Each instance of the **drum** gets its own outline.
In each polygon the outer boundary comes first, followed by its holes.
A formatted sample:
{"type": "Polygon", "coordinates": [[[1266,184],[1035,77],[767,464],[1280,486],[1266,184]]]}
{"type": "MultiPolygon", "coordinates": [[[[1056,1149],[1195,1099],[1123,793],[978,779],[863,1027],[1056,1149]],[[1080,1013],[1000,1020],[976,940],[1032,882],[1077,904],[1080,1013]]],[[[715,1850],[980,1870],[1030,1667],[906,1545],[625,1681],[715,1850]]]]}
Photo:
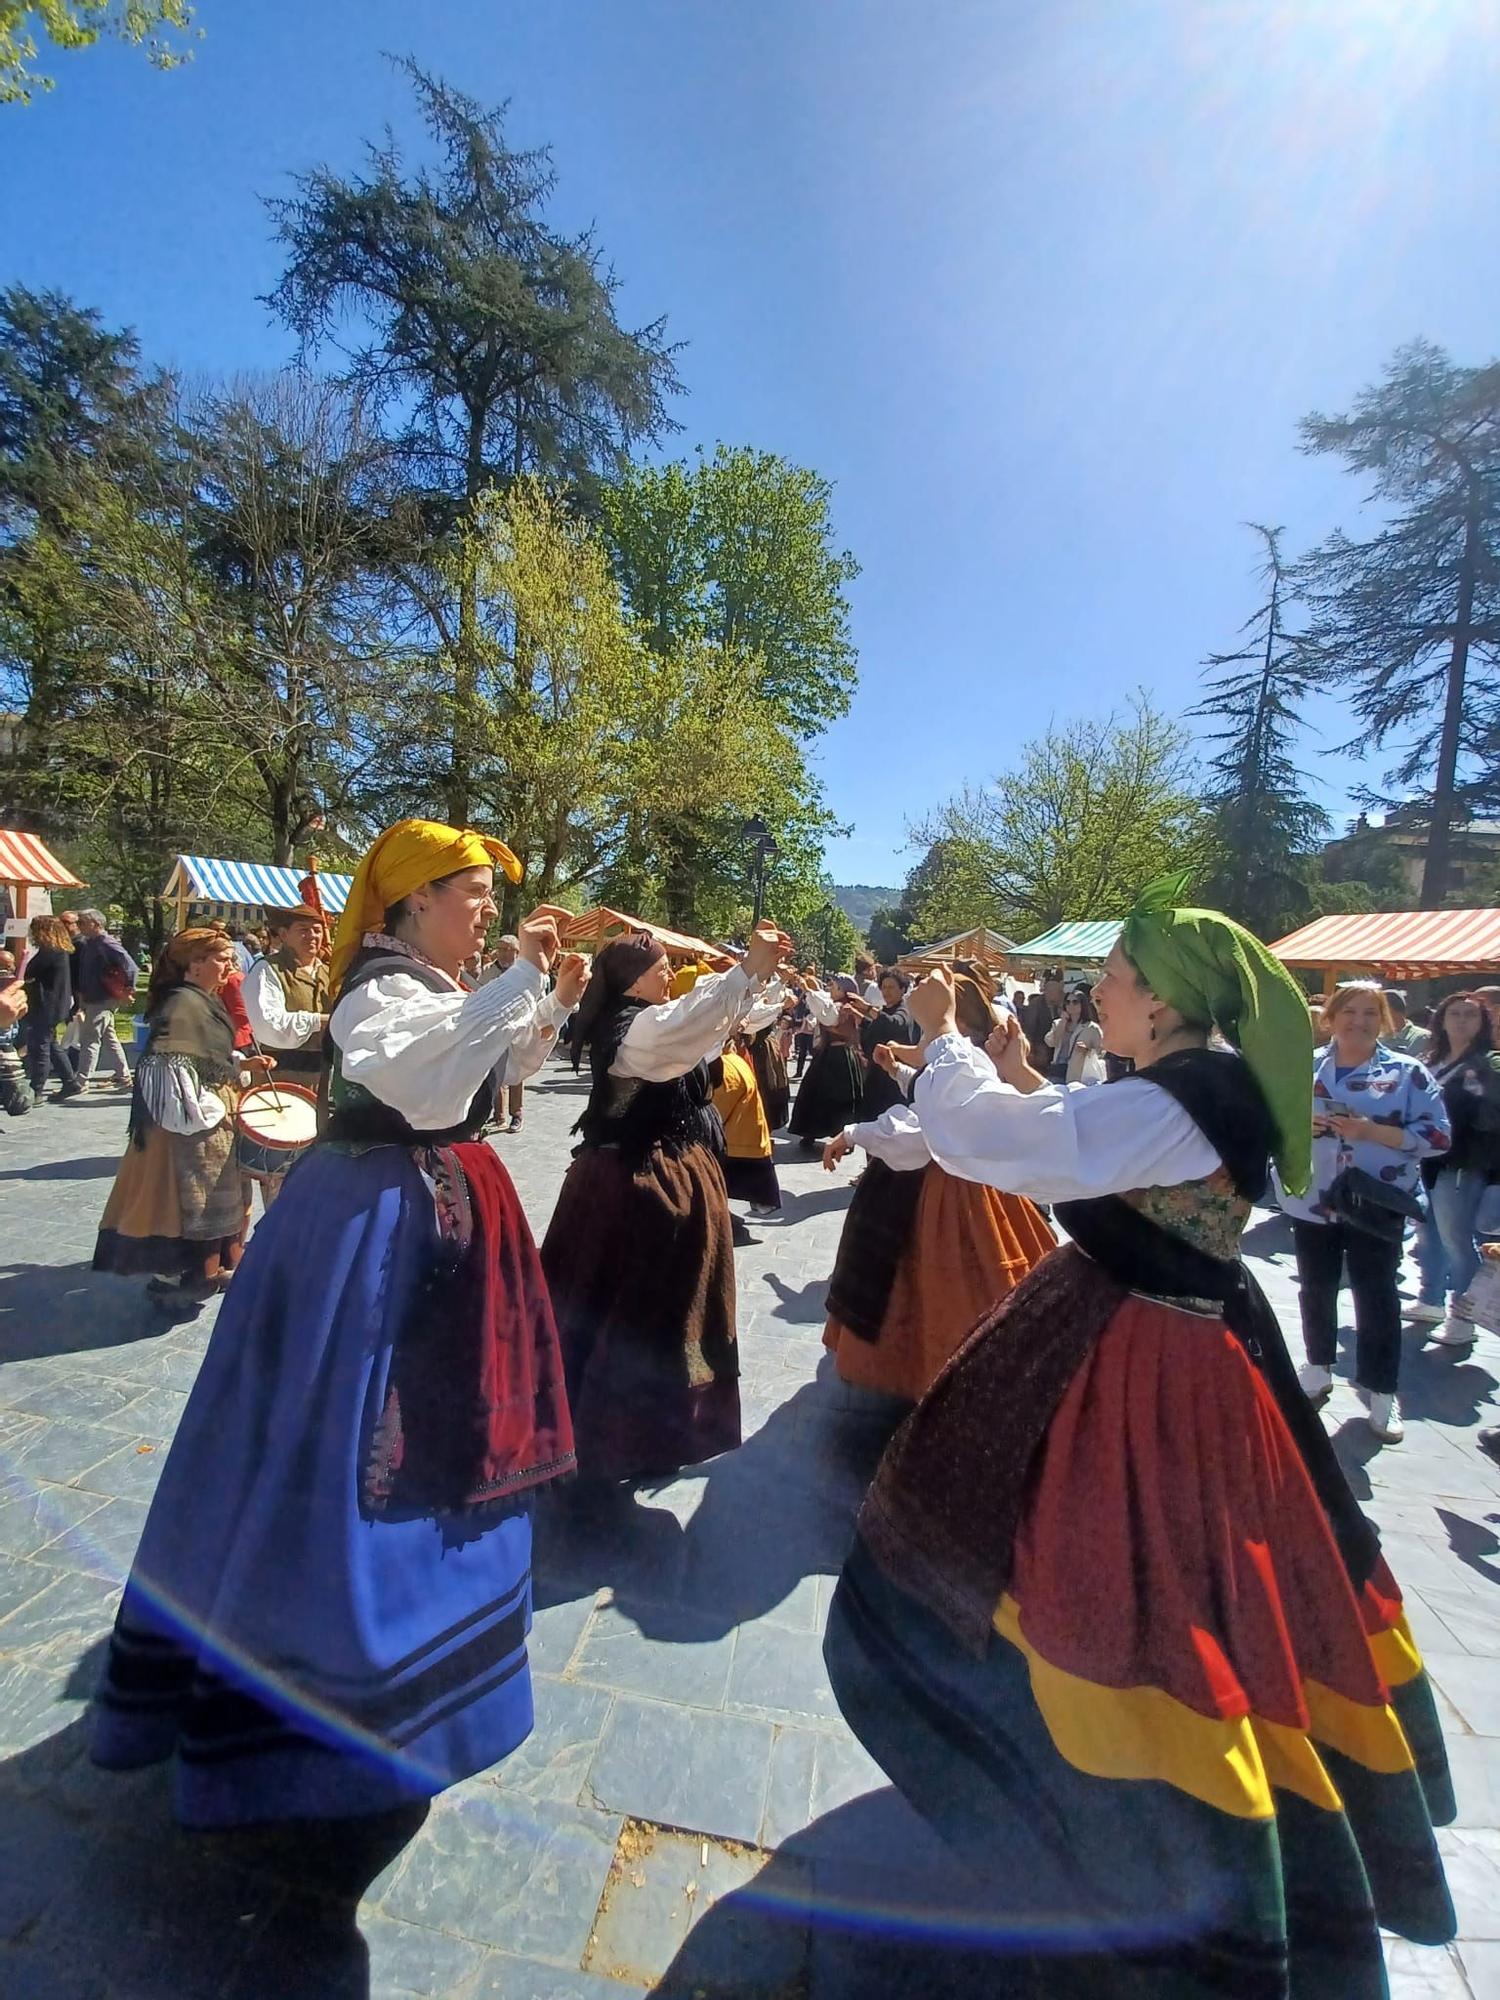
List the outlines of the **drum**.
{"type": "Polygon", "coordinates": [[[315,1093],[292,1083],[259,1084],[242,1093],[235,1119],[237,1163],[244,1174],[264,1182],[282,1176],[308,1149],[317,1137],[317,1101],[315,1093]]]}

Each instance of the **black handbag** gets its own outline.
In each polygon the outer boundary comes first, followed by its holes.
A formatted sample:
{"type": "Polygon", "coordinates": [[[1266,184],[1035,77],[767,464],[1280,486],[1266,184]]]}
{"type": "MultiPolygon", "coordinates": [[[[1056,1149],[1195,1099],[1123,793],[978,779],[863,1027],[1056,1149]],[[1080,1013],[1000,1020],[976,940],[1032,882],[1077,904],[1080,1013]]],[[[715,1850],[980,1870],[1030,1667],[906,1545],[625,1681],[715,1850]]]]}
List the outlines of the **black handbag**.
{"type": "Polygon", "coordinates": [[[1337,1220],[1363,1233],[1391,1243],[1399,1243],[1403,1237],[1406,1221],[1422,1221],[1425,1211],[1412,1193],[1379,1179],[1364,1169],[1352,1166],[1344,1169],[1327,1190],[1323,1202],[1337,1220]]]}

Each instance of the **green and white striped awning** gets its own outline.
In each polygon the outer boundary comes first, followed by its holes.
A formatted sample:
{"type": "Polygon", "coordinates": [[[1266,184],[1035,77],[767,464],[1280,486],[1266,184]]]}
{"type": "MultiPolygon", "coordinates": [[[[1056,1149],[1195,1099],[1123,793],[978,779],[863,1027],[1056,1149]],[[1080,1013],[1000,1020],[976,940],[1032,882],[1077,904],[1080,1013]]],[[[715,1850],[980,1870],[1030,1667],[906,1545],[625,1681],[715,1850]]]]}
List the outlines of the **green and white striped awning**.
{"type": "Polygon", "coordinates": [[[1009,955],[1011,961],[1024,960],[1062,966],[1102,963],[1118,940],[1122,927],[1122,920],[1073,920],[1059,923],[1043,933],[1017,946],[1009,955]]]}

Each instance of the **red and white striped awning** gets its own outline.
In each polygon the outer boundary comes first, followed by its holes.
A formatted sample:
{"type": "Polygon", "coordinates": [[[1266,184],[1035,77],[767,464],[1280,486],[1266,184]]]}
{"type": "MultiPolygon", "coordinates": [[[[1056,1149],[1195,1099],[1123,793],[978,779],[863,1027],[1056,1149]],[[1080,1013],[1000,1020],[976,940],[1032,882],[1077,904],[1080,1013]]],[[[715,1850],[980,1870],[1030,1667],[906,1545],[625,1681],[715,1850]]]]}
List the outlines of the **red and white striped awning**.
{"type": "Polygon", "coordinates": [[[39,838],[28,833],[0,828],[0,882],[20,886],[66,889],[86,886],[57,859],[39,838]]]}
{"type": "Polygon", "coordinates": [[[1449,909],[1428,911],[1323,916],[1271,945],[1273,953],[1288,964],[1350,970],[1367,966],[1390,978],[1421,979],[1460,973],[1500,971],[1500,909],[1449,909]]]}

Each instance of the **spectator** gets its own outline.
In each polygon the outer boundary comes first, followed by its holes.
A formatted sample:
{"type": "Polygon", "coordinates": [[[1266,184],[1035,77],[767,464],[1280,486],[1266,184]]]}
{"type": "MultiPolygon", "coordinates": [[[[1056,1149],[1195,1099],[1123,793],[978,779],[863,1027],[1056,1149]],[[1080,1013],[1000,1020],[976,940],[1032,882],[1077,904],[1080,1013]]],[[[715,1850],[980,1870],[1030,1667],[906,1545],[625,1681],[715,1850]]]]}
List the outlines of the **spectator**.
{"type": "Polygon", "coordinates": [[[1452,1135],[1449,1150],[1422,1165],[1430,1212],[1417,1232],[1417,1255],[1421,1274],[1420,1297],[1406,1317],[1441,1326],[1434,1338],[1444,1345],[1470,1346],[1478,1333],[1468,1289],[1479,1269],[1480,1211],[1489,1187],[1500,1177],[1500,1059],[1489,1014],[1475,993],[1447,995],[1436,1010],[1428,1061],[1442,1095],[1452,1135]]]}
{"type": "Polygon", "coordinates": [[[1318,1024],[1329,1045],[1314,1051],[1312,1180],[1305,1196],[1283,1196],[1282,1207],[1292,1220],[1307,1361],[1298,1378],[1310,1399],[1321,1404],[1331,1391],[1338,1330],[1338,1293],[1346,1264],[1354,1302],[1356,1329],[1356,1386],[1368,1397],[1369,1429],[1384,1442],[1398,1442],[1404,1432],[1398,1399],[1401,1317],[1397,1286],[1406,1215],[1414,1204],[1421,1160],[1444,1153],[1449,1143],[1448,1121],[1440,1089],[1421,1062],[1388,1046],[1391,1017],[1381,988],[1361,980],[1335,989],[1318,1024]],[[1365,1227],[1355,1226],[1337,1186],[1350,1168],[1364,1174],[1367,1194],[1384,1189],[1393,1199],[1389,1209],[1366,1202],[1365,1227]]]}
{"type": "Polygon", "coordinates": [[[1384,995],[1393,1023],[1393,1031],[1388,1040],[1388,1045],[1402,1052],[1420,1058],[1424,1055],[1429,1037],[1427,1031],[1409,1018],[1406,994],[1400,988],[1384,988],[1384,995]]]}
{"type": "Polygon", "coordinates": [[[28,1009],[24,985],[16,976],[14,957],[10,952],[0,949],[0,1107],[10,1116],[22,1116],[31,1109],[32,1099],[27,1084],[19,1047],[21,1026],[28,1009]]]}
{"type": "Polygon", "coordinates": [[[861,996],[867,1005],[878,1010],[883,1005],[882,984],[877,978],[876,961],[869,954],[856,954],[854,961],[854,977],[861,996]]]}
{"type": "Polygon", "coordinates": [[[102,912],[88,907],[77,912],[79,940],[74,957],[74,986],[82,1017],[78,1057],[78,1081],[86,1089],[102,1051],[111,1068],[116,1086],[129,1091],[132,1081],[128,1060],[118,1035],[114,1010],[132,1002],[139,970],[121,942],[108,932],[102,912]]]}
{"type": "Polygon", "coordinates": [[[1052,1059],[1048,1036],[1062,1013],[1064,994],[1063,980],[1060,973],[1053,971],[1045,975],[1039,991],[1026,1001],[1019,1016],[1023,1032],[1027,1037],[1030,1065],[1045,1074],[1052,1059]]]}
{"type": "MultiPolygon", "coordinates": [[[[807,1003],[805,986],[799,981],[793,981],[793,987],[797,997],[792,1012],[792,1039],[796,1062],[795,1077],[801,1080],[814,1047],[816,1027],[807,1003]]],[[[814,961],[803,967],[803,979],[810,978],[816,980],[818,968],[814,961]]]]}
{"type": "Polygon", "coordinates": [[[1068,994],[1063,1013],[1049,1031],[1046,1039],[1051,1056],[1048,1068],[1049,1080],[1066,1084],[1091,1085],[1105,1082],[1107,1078],[1102,1032],[1089,987],[1080,984],[1068,994]]]}
{"type": "Polygon", "coordinates": [[[34,1097],[42,1102],[49,1070],[60,1079],[59,1099],[75,1096],[82,1090],[71,1053],[57,1042],[57,1030],[71,1019],[75,1010],[73,987],[73,949],[71,929],[56,916],[38,916],[31,921],[29,934],[32,950],[25,963],[26,1023],[26,1064],[34,1097]]]}
{"type": "MultiPolygon", "coordinates": [[[[503,1060],[496,1073],[496,1124],[505,1119],[504,1129],[510,1133],[518,1133],[523,1129],[524,1109],[524,1082],[507,1082],[502,1073],[506,1066],[503,1060]]],[[[513,967],[519,957],[520,947],[516,934],[503,934],[498,941],[492,959],[482,974],[479,982],[482,986],[499,977],[513,967]]]]}

